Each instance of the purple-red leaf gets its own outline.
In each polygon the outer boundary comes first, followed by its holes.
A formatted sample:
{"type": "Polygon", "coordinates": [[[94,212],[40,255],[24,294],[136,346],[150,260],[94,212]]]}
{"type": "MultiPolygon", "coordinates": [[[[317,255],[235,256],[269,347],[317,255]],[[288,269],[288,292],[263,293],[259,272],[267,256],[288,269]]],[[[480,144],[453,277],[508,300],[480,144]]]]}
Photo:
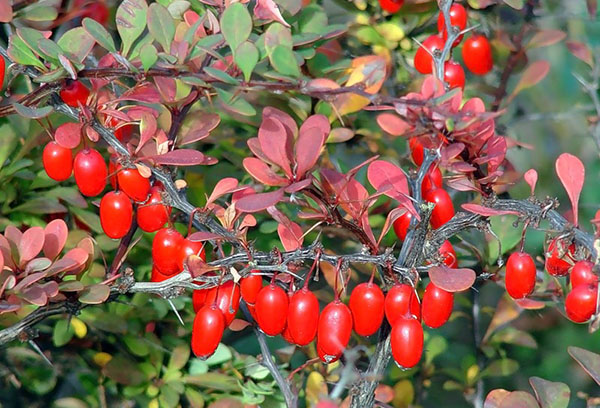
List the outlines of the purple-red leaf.
{"type": "Polygon", "coordinates": [[[43,272],[39,272],[31,274],[22,279],[12,290],[17,293],[31,285],[36,282],[44,278],[47,274],[45,271],[41,271],[43,272]]]}
{"type": "Polygon", "coordinates": [[[50,259],[54,259],[63,249],[67,239],[68,233],[68,229],[66,223],[61,219],[57,219],[50,222],[44,229],[44,233],[45,237],[44,241],[43,250],[45,256],[50,259]]]}
{"type": "Polygon", "coordinates": [[[522,391],[513,391],[504,398],[502,400],[499,407],[502,408],[539,408],[539,405],[535,399],[532,395],[526,392],[522,391]]]}
{"type": "Polygon", "coordinates": [[[137,154],[145,144],[150,141],[155,134],[158,128],[157,120],[151,113],[142,111],[140,114],[140,139],[135,151],[137,154]]]}
{"type": "Polygon", "coordinates": [[[190,241],[200,242],[204,241],[220,239],[224,238],[220,235],[206,231],[198,231],[188,236],[187,239],[190,241]]]}
{"type": "Polygon", "coordinates": [[[238,180],[234,178],[224,178],[219,181],[215,186],[212,192],[207,201],[207,205],[213,202],[219,198],[224,195],[232,192],[236,190],[238,186],[238,180]]]}
{"type": "Polygon", "coordinates": [[[568,49],[575,57],[584,62],[593,68],[594,63],[591,51],[587,44],[579,42],[571,41],[566,41],[566,45],[568,49]]]}
{"type": "Polygon", "coordinates": [[[228,329],[234,332],[242,331],[246,328],[251,325],[249,322],[241,319],[235,319],[229,324],[228,329]]]}
{"type": "Polygon", "coordinates": [[[44,244],[44,237],[45,239],[44,230],[40,227],[31,227],[24,232],[18,246],[19,254],[20,261],[21,265],[25,265],[29,261],[38,255],[42,249],[44,244]]]}
{"type": "Polygon", "coordinates": [[[293,178],[291,167],[292,162],[291,149],[292,140],[283,125],[278,120],[267,117],[262,122],[258,134],[258,139],[260,143],[260,147],[262,151],[268,159],[281,168],[289,179],[293,178]]]}
{"type": "Polygon", "coordinates": [[[269,165],[257,158],[252,157],[248,157],[243,160],[243,165],[247,172],[254,178],[258,181],[268,186],[282,186],[288,184],[289,180],[285,178],[278,175],[273,171],[269,165]]]}
{"type": "Polygon", "coordinates": [[[242,212],[246,212],[251,213],[261,211],[266,209],[271,206],[275,205],[283,199],[284,193],[283,189],[279,189],[273,192],[263,193],[257,193],[252,195],[248,195],[241,198],[237,200],[236,204],[236,209],[242,212]]]}
{"type": "Polygon", "coordinates": [[[296,179],[301,179],[308,170],[314,166],[317,161],[322,148],[330,131],[330,125],[328,119],[323,115],[313,115],[306,120],[300,128],[299,135],[296,145],[296,160],[297,164],[296,175],[296,179]]]}
{"type": "Polygon", "coordinates": [[[555,164],[556,172],[568,195],[571,202],[574,222],[575,225],[578,225],[578,203],[581,191],[582,190],[585,176],[585,169],[583,164],[577,157],[567,153],[563,153],[558,158],[555,164]]]}
{"type": "Polygon", "coordinates": [[[208,114],[200,115],[200,117],[195,120],[190,129],[183,138],[182,137],[178,144],[183,145],[192,143],[203,139],[209,136],[211,131],[215,129],[220,122],[220,117],[216,114],[212,114],[208,114]]]}
{"type": "Polygon", "coordinates": [[[369,165],[367,172],[367,177],[372,186],[376,188],[378,192],[381,192],[387,196],[397,200],[414,215],[419,219],[419,216],[414,207],[409,197],[408,183],[405,175],[400,168],[389,162],[382,160],[376,160],[369,165]]]}
{"type": "Polygon", "coordinates": [[[82,131],[82,125],[79,123],[75,123],[69,122],[61,125],[56,129],[55,136],[55,141],[61,146],[68,149],[74,149],[80,144],[81,140],[82,131]]]}
{"type": "Polygon", "coordinates": [[[199,151],[191,149],[180,149],[171,151],[161,155],[147,157],[158,164],[167,165],[183,166],[206,165],[212,165],[217,163],[216,159],[205,155],[199,151]]]}
{"type": "Polygon", "coordinates": [[[489,216],[504,215],[513,214],[517,215],[520,214],[516,211],[506,210],[499,210],[483,206],[476,204],[468,203],[464,203],[466,204],[462,204],[462,208],[467,211],[484,216],[489,217],[489,216]]]}
{"type": "MultiPolygon", "coordinates": [[[[132,100],[140,102],[151,103],[157,103],[161,101],[160,95],[156,88],[153,84],[149,83],[143,83],[131,89],[126,92],[119,98],[112,102],[117,102],[125,100],[132,100]]],[[[161,77],[155,77],[156,79],[161,77]]]]}
{"type": "Polygon", "coordinates": [[[276,21],[287,27],[291,27],[284,19],[281,13],[277,4],[272,0],[257,0],[254,10],[254,15],[259,19],[271,21],[276,21]]]}
{"type": "Polygon", "coordinates": [[[484,408],[499,408],[503,399],[509,395],[511,392],[504,389],[497,389],[490,391],[486,398],[484,402],[484,408]]]}
{"type": "Polygon", "coordinates": [[[596,383],[600,385],[600,355],[579,347],[571,346],[567,348],[568,352],[580,365],[590,376],[596,383]]]}
{"type": "Polygon", "coordinates": [[[542,408],[566,408],[569,403],[571,393],[569,388],[566,384],[559,382],[554,382],[543,379],[539,377],[530,377],[529,381],[542,408]]]}
{"type": "Polygon", "coordinates": [[[429,269],[429,276],[431,280],[436,286],[449,292],[456,292],[468,289],[472,286],[476,279],[476,275],[474,271],[466,268],[454,269],[449,268],[443,265],[434,266],[429,269]]]}
{"type": "Polygon", "coordinates": [[[289,221],[287,224],[279,223],[277,228],[278,234],[285,250],[288,251],[292,251],[297,249],[301,247],[303,242],[303,232],[301,227],[295,222],[289,221]]]}
{"type": "Polygon", "coordinates": [[[525,89],[529,88],[535,85],[545,78],[548,73],[550,69],[550,63],[544,60],[540,60],[531,63],[525,70],[519,81],[516,86],[512,93],[508,99],[511,100],[520,92],[525,89]]]}
{"type": "Polygon", "coordinates": [[[377,122],[380,127],[386,132],[394,136],[399,136],[405,133],[410,130],[411,126],[397,115],[392,113],[383,113],[377,116],[377,122]]]}
{"type": "Polygon", "coordinates": [[[534,169],[530,169],[524,174],[524,178],[527,183],[530,187],[531,193],[531,195],[535,195],[534,194],[535,187],[538,179],[538,174],[536,170],[534,169]]]}
{"type": "Polygon", "coordinates": [[[566,36],[566,33],[560,30],[541,30],[536,33],[531,39],[527,45],[528,48],[532,48],[548,46],[556,43],[563,40],[566,36]]]}

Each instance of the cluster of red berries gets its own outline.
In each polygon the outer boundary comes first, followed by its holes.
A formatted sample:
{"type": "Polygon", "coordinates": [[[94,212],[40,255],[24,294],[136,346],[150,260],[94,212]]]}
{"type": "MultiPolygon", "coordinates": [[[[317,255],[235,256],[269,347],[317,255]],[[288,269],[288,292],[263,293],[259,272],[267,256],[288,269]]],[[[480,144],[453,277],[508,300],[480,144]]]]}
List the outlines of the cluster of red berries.
{"type": "MultiPolygon", "coordinates": [[[[577,323],[585,323],[597,312],[598,288],[598,277],[593,271],[593,263],[586,260],[575,261],[574,257],[575,247],[572,243],[567,249],[562,241],[554,239],[550,242],[545,262],[546,269],[550,275],[558,277],[569,275],[571,290],[567,295],[565,301],[565,310],[568,318],[577,323]]],[[[536,281],[536,269],[534,261],[529,254],[522,252],[514,252],[509,258],[506,265],[505,284],[508,294],[515,299],[522,299],[533,293],[536,281]]]]}
{"type": "MultiPolygon", "coordinates": [[[[484,35],[478,34],[472,34],[465,42],[462,49],[462,55],[464,64],[473,74],[480,75],[485,75],[492,69],[493,65],[492,51],[489,41],[484,35]]],[[[433,72],[434,62],[432,56],[436,50],[442,51],[448,36],[446,28],[444,16],[441,12],[438,17],[437,25],[439,33],[431,35],[424,41],[415,54],[414,63],[415,69],[422,74],[430,74],[433,72]]],[[[452,88],[460,87],[464,89],[465,81],[465,72],[460,64],[451,59],[445,62],[444,69],[444,81],[452,88]]],[[[450,7],[450,13],[451,25],[458,28],[461,31],[466,28],[468,17],[466,9],[461,4],[455,3],[450,7]]],[[[460,35],[451,46],[456,47],[462,40],[464,35],[460,35]]]]}

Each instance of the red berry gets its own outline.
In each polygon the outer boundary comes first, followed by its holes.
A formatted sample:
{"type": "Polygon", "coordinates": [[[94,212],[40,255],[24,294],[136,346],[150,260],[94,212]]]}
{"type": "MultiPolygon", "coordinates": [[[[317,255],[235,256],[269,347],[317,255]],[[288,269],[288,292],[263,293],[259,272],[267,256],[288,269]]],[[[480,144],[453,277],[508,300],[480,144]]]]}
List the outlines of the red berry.
{"type": "Polygon", "coordinates": [[[64,103],[72,107],[79,107],[79,103],[85,105],[87,101],[90,92],[81,82],[77,81],[71,81],[69,80],[60,92],[60,96],[64,103]]]}
{"type": "Polygon", "coordinates": [[[390,340],[392,352],[395,362],[403,368],[410,368],[415,366],[420,360],[422,355],[424,339],[424,335],[422,326],[418,319],[401,317],[392,328],[390,340]]]}
{"type": "Polygon", "coordinates": [[[436,35],[432,35],[426,39],[418,49],[415,55],[414,62],[415,69],[422,74],[431,74],[433,70],[433,61],[432,56],[435,50],[442,50],[444,46],[444,41],[441,36],[436,35]]]}
{"type": "Polygon", "coordinates": [[[492,52],[490,44],[488,40],[485,36],[478,34],[474,34],[465,41],[462,50],[462,54],[465,65],[471,72],[477,75],[484,75],[491,71],[493,64],[492,52]]]}
{"type": "MultiPolygon", "coordinates": [[[[170,278],[170,276],[162,274],[155,265],[153,265],[151,275],[151,282],[161,282],[169,278],[170,278]]],[[[197,311],[196,309],[193,310],[197,311]]]]}
{"type": "Polygon", "coordinates": [[[436,286],[431,281],[426,288],[423,296],[422,305],[422,314],[423,322],[428,326],[432,328],[438,328],[447,322],[451,314],[453,307],[453,292],[448,292],[436,286]]]}
{"type": "Polygon", "coordinates": [[[257,297],[255,305],[257,318],[257,322],[261,330],[266,334],[270,336],[275,336],[282,333],[286,325],[289,303],[288,296],[282,288],[272,283],[261,289],[257,297]]]}
{"type": "Polygon", "coordinates": [[[287,321],[287,326],[291,336],[295,343],[301,346],[306,345],[313,341],[317,333],[319,317],[319,304],[317,298],[311,291],[306,288],[302,288],[294,293],[290,300],[287,321]]]}
{"type": "Polygon", "coordinates": [[[508,294],[515,299],[521,299],[531,294],[534,290],[536,279],[536,268],[533,259],[529,254],[522,252],[514,252],[508,259],[506,266],[505,284],[508,294]]]}
{"type": "Polygon", "coordinates": [[[5,73],[6,65],[5,61],[3,57],[0,57],[0,89],[4,88],[3,87],[5,77],[5,73]]]}
{"type": "Polygon", "coordinates": [[[114,117],[110,117],[106,123],[106,126],[114,128],[114,134],[117,139],[122,142],[127,141],[131,136],[134,130],[134,124],[126,124],[122,125],[120,121],[114,117]]]}
{"type": "Polygon", "coordinates": [[[576,323],[582,323],[586,322],[596,313],[597,301],[597,284],[585,284],[574,287],[572,291],[566,296],[565,303],[565,308],[567,316],[569,319],[576,323]]]}
{"type": "Polygon", "coordinates": [[[181,246],[183,242],[184,238],[179,232],[172,228],[163,228],[158,231],[153,239],[152,250],[152,257],[154,264],[163,274],[170,276],[175,274],[181,271],[179,263],[181,246]]]}
{"type": "Polygon", "coordinates": [[[574,288],[580,285],[589,284],[594,284],[598,283],[598,276],[593,272],[593,268],[594,264],[589,261],[583,260],[575,263],[572,269],[570,276],[571,287],[574,288]]]}
{"type": "Polygon", "coordinates": [[[465,74],[464,70],[460,64],[454,61],[450,60],[445,62],[444,69],[444,80],[448,85],[450,89],[455,88],[459,88],[464,89],[465,83],[465,74]]]}
{"type": "Polygon", "coordinates": [[[137,217],[138,226],[144,231],[149,232],[153,232],[163,227],[168,220],[171,212],[171,206],[165,206],[162,202],[162,188],[155,186],[150,189],[150,196],[147,202],[138,206],[136,215],[137,217]]]}
{"type": "Polygon", "coordinates": [[[291,334],[289,324],[286,324],[285,328],[284,329],[281,334],[282,338],[287,342],[290,344],[296,344],[291,334]]]}
{"type": "Polygon", "coordinates": [[[324,352],[320,346],[320,345],[317,341],[317,345],[316,347],[318,356],[323,363],[328,364],[338,361],[340,356],[336,356],[328,355],[324,352]]]}
{"type": "Polygon", "coordinates": [[[458,263],[456,254],[450,241],[446,240],[441,246],[439,250],[440,255],[444,259],[444,263],[449,267],[454,269],[458,267],[458,263]]]}
{"type": "Polygon", "coordinates": [[[151,185],[149,179],[142,176],[136,168],[124,168],[117,164],[117,177],[118,187],[129,196],[132,200],[140,202],[146,201],[151,185]]]}
{"type": "Polygon", "coordinates": [[[396,235],[400,240],[404,240],[408,232],[410,226],[410,222],[412,218],[412,214],[407,211],[395,220],[393,224],[394,231],[396,235]]]}
{"type": "Polygon", "coordinates": [[[421,187],[423,197],[429,190],[436,188],[442,188],[443,184],[443,177],[441,171],[438,166],[434,162],[431,166],[424,178],[421,187]]]}
{"type": "Polygon", "coordinates": [[[352,315],[350,309],[343,303],[339,300],[334,300],[324,308],[319,318],[317,336],[317,348],[321,349],[325,356],[334,357],[340,357],[349,342],[352,330],[352,315]]]}
{"type": "Polygon", "coordinates": [[[200,309],[196,315],[193,324],[191,347],[194,355],[200,358],[207,358],[214,353],[220,342],[225,328],[225,319],[221,311],[214,305],[209,304],[200,309]]]}
{"type": "Polygon", "coordinates": [[[375,333],[381,325],[384,315],[384,309],[385,297],[382,290],[376,285],[370,282],[365,282],[360,284],[355,287],[351,294],[349,302],[349,307],[352,313],[354,330],[358,335],[365,336],[369,336],[375,333]]]}
{"type": "Polygon", "coordinates": [[[83,18],[88,17],[95,20],[102,25],[104,25],[107,23],[109,16],[109,11],[107,7],[104,3],[99,2],[95,2],[88,5],[83,9],[81,17],[83,18]]]}
{"type": "Polygon", "coordinates": [[[263,280],[261,275],[253,273],[256,271],[252,271],[248,276],[241,279],[240,284],[241,292],[241,296],[247,304],[255,304],[259,292],[263,286],[263,280]]]}
{"type": "Polygon", "coordinates": [[[402,6],[404,2],[404,0],[379,0],[379,3],[382,9],[390,13],[395,13],[399,11],[402,6]]]}
{"type": "Polygon", "coordinates": [[[195,255],[199,256],[202,260],[206,261],[206,256],[204,248],[204,243],[200,241],[192,241],[186,238],[182,242],[180,247],[179,262],[178,266],[179,270],[183,270],[186,264],[187,258],[191,255],[195,255]]]}
{"type": "Polygon", "coordinates": [[[193,308],[195,312],[198,312],[202,307],[206,305],[207,297],[208,294],[211,289],[198,289],[193,291],[192,300],[193,308]]]}
{"type": "Polygon", "coordinates": [[[70,177],[73,169],[73,158],[71,150],[63,147],[54,141],[51,141],[44,147],[42,160],[44,168],[48,176],[52,179],[58,181],[64,181],[70,177]]]}
{"type": "Polygon", "coordinates": [[[409,318],[414,317],[420,321],[421,317],[421,306],[419,302],[419,298],[413,287],[407,284],[395,284],[388,292],[385,297],[385,315],[391,326],[394,326],[400,318],[409,318]]]}
{"type": "Polygon", "coordinates": [[[217,287],[210,289],[206,297],[205,304],[210,305],[214,303],[216,298],[216,304],[222,313],[225,319],[225,327],[228,327],[234,319],[239,309],[240,293],[239,285],[235,284],[231,279],[217,287]]]}
{"type": "Polygon", "coordinates": [[[131,226],[133,215],[133,208],[130,200],[122,191],[112,191],[104,195],[100,203],[100,219],[102,228],[106,235],[113,239],[119,239],[125,236],[129,230],[131,226]]]}
{"type": "Polygon", "coordinates": [[[553,239],[549,245],[546,254],[545,267],[549,274],[555,276],[562,276],[566,275],[574,260],[572,256],[575,251],[575,247],[572,243],[567,250],[565,241],[553,239]]]}
{"type": "Polygon", "coordinates": [[[447,192],[441,188],[435,188],[428,191],[424,194],[424,200],[435,204],[430,220],[432,227],[436,229],[442,226],[452,218],[455,214],[452,200],[447,192]]]}
{"type": "Polygon", "coordinates": [[[78,153],[75,157],[73,165],[73,170],[76,183],[81,193],[86,196],[92,197],[101,193],[105,189],[108,172],[106,164],[102,156],[97,150],[90,148],[85,148],[78,153]]]}
{"type": "Polygon", "coordinates": [[[419,166],[421,165],[424,159],[424,147],[421,143],[416,137],[413,137],[409,139],[409,147],[411,151],[411,156],[415,164],[419,166]]]}
{"type": "MultiPolygon", "coordinates": [[[[451,26],[456,27],[461,31],[465,29],[467,24],[468,15],[466,10],[461,4],[455,3],[450,7],[450,22],[451,26]]],[[[447,38],[447,32],[445,22],[445,18],[441,12],[438,17],[437,27],[439,32],[443,34],[442,35],[445,42],[447,38]]],[[[454,41],[453,46],[457,46],[463,38],[463,35],[461,35],[454,41]]]]}

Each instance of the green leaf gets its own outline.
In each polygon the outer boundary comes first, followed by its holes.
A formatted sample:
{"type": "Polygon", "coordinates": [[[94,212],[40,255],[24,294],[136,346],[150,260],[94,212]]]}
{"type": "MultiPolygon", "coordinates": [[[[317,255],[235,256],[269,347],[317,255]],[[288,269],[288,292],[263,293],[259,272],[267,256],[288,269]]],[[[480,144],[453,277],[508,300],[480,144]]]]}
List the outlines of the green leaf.
{"type": "Polygon", "coordinates": [[[13,106],[18,114],[24,117],[31,119],[39,119],[44,117],[50,114],[53,110],[53,106],[45,106],[41,108],[31,107],[25,106],[19,103],[15,102],[13,106]]]}
{"type": "Polygon", "coordinates": [[[294,77],[298,77],[300,74],[300,70],[295,57],[294,53],[291,48],[286,47],[282,45],[277,45],[272,51],[269,57],[271,64],[275,70],[284,75],[294,77]]]}
{"type": "Polygon", "coordinates": [[[230,350],[227,346],[222,343],[220,343],[215,351],[215,353],[208,358],[205,362],[210,366],[220,365],[224,363],[231,360],[233,356],[230,350]]]}
{"type": "Polygon", "coordinates": [[[103,372],[106,376],[120,384],[129,385],[140,385],[144,380],[144,376],[141,370],[138,368],[136,363],[121,355],[116,355],[109,361],[103,369],[103,372]]]}
{"type": "Polygon", "coordinates": [[[252,116],[256,115],[256,111],[252,105],[242,98],[236,97],[231,93],[227,91],[217,88],[215,88],[220,99],[227,109],[244,116],[252,116]]]}
{"type": "Polygon", "coordinates": [[[129,350],[135,355],[141,357],[145,356],[149,354],[149,346],[143,337],[131,336],[124,336],[123,340],[129,350]]]}
{"type": "Polygon", "coordinates": [[[242,71],[244,75],[244,79],[249,82],[252,72],[259,60],[259,54],[258,50],[255,45],[247,41],[241,44],[234,52],[234,60],[237,65],[242,71]]]}
{"type": "Polygon", "coordinates": [[[189,61],[195,58],[202,57],[208,53],[214,54],[213,48],[223,40],[223,34],[213,34],[215,35],[210,35],[199,40],[194,47],[188,57],[189,61]]]}
{"type": "Polygon", "coordinates": [[[239,81],[234,78],[225,72],[221,70],[211,67],[205,67],[204,70],[208,75],[224,83],[232,85],[239,85],[239,81]]]}
{"type": "Polygon", "coordinates": [[[324,11],[322,7],[316,4],[312,4],[303,8],[299,16],[298,21],[299,29],[301,33],[315,33],[319,34],[323,33],[326,28],[328,24],[328,20],[327,15],[324,11]]]}
{"type": "Polygon", "coordinates": [[[69,210],[66,207],[59,203],[59,202],[56,198],[40,197],[36,197],[28,200],[27,201],[11,210],[11,212],[15,212],[19,211],[24,212],[35,214],[42,214],[65,213],[69,210]]]}
{"type": "Polygon", "coordinates": [[[157,3],[152,3],[148,10],[147,21],[148,29],[153,38],[160,43],[163,49],[167,54],[170,53],[170,49],[175,33],[175,23],[167,8],[157,3]]]}
{"type": "Polygon", "coordinates": [[[192,388],[188,387],[186,387],[185,391],[185,395],[189,403],[190,407],[195,408],[203,408],[205,404],[204,398],[203,398],[202,394],[192,388]]]}
{"type": "Polygon", "coordinates": [[[2,136],[0,139],[0,170],[7,159],[13,152],[17,144],[17,136],[12,126],[8,123],[3,123],[0,126],[0,133],[2,136]]]}
{"type": "Polygon", "coordinates": [[[46,58],[56,63],[58,62],[59,56],[63,54],[63,50],[53,41],[42,37],[42,38],[37,41],[38,49],[42,55],[42,57],[46,58]]]}
{"type": "Polygon", "coordinates": [[[33,82],[40,83],[46,83],[58,81],[60,79],[68,77],[67,73],[63,67],[60,67],[56,69],[48,72],[37,77],[33,79],[33,82]]]}
{"type": "Polygon", "coordinates": [[[482,378],[487,376],[489,377],[493,377],[508,376],[516,372],[519,368],[519,364],[515,360],[507,359],[494,360],[491,364],[490,364],[482,371],[480,375],[482,378]]]}
{"type": "Polygon", "coordinates": [[[106,49],[110,52],[116,53],[117,51],[113,40],[111,36],[105,28],[99,23],[95,20],[87,17],[83,19],[82,24],[84,28],[96,41],[99,45],[106,49]]]}
{"type": "Polygon", "coordinates": [[[139,56],[143,67],[146,72],[157,62],[158,58],[157,51],[153,44],[148,43],[141,47],[139,56]]]}
{"type": "MultiPolygon", "coordinates": [[[[17,34],[27,45],[35,54],[41,55],[42,53],[39,48],[39,41],[45,38],[40,31],[27,27],[23,27],[16,30],[17,34]]],[[[56,61],[57,57],[54,57],[56,61]]]]}
{"type": "Polygon", "coordinates": [[[57,7],[49,1],[39,1],[28,6],[24,8],[19,11],[19,17],[20,17],[26,20],[38,22],[51,21],[55,20],[58,15],[57,7]]]}
{"type": "Polygon", "coordinates": [[[86,288],[79,296],[79,302],[86,304],[100,304],[106,301],[110,294],[110,287],[104,284],[96,284],[86,288]]]}
{"type": "Polygon", "coordinates": [[[594,381],[600,385],[600,355],[578,347],[571,346],[567,348],[568,352],[581,366],[590,376],[594,381]]]}
{"type": "Polygon", "coordinates": [[[12,34],[9,39],[9,45],[7,51],[10,58],[15,62],[22,65],[28,65],[35,66],[42,69],[42,70],[46,70],[46,68],[42,62],[38,59],[28,45],[16,34],[12,34]]]}
{"type": "Polygon", "coordinates": [[[64,318],[56,322],[53,331],[53,335],[52,337],[54,346],[61,347],[68,343],[72,339],[74,332],[70,324],[68,319],[64,318]]]}
{"type": "Polygon", "coordinates": [[[272,23],[267,30],[264,36],[264,45],[267,55],[271,54],[276,46],[282,45],[291,50],[293,46],[293,42],[290,29],[286,27],[279,23],[272,23]]]}
{"type": "Polygon", "coordinates": [[[172,384],[166,384],[162,386],[161,385],[159,398],[160,406],[166,408],[174,408],[178,405],[180,396],[177,392],[173,389],[172,384]]]}
{"type": "Polygon", "coordinates": [[[226,41],[232,50],[236,50],[238,46],[248,39],[252,30],[252,19],[246,7],[240,3],[233,3],[223,11],[220,23],[221,25],[221,29],[226,41]]]}
{"type": "Polygon", "coordinates": [[[515,9],[520,10],[523,8],[524,4],[524,0],[504,0],[504,3],[515,9]]]}
{"type": "Polygon", "coordinates": [[[174,348],[171,355],[168,365],[168,370],[179,370],[183,368],[187,363],[189,359],[190,355],[190,347],[186,344],[181,344],[174,348]]]}
{"type": "Polygon", "coordinates": [[[198,358],[194,358],[190,361],[189,374],[192,375],[197,375],[207,373],[209,369],[208,364],[203,360],[198,358]]]}
{"type": "Polygon", "coordinates": [[[148,7],[145,0],[125,0],[120,3],[116,13],[116,22],[117,30],[122,40],[122,55],[127,56],[132,45],[139,36],[144,32],[146,25],[146,19],[148,7]]]}
{"type": "Polygon", "coordinates": [[[559,382],[553,382],[537,377],[530,377],[529,381],[533,389],[542,408],[567,408],[570,400],[570,389],[566,384],[559,382]]]}
{"type": "Polygon", "coordinates": [[[194,385],[205,388],[210,388],[223,391],[240,391],[241,388],[236,378],[223,374],[215,372],[205,373],[206,374],[185,376],[184,379],[185,383],[194,385]]]}
{"type": "Polygon", "coordinates": [[[76,61],[81,63],[86,57],[92,49],[95,43],[94,37],[93,37],[82,27],[76,27],[63,34],[57,43],[61,48],[63,50],[71,55],[76,61]]]}

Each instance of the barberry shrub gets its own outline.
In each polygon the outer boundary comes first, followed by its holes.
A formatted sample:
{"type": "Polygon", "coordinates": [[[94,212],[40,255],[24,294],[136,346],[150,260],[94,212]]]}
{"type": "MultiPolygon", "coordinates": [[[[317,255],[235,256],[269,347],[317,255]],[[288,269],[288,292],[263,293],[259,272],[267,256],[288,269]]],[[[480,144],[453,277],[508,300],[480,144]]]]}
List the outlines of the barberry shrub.
{"type": "Polygon", "coordinates": [[[581,14],[597,15],[596,1],[569,2],[569,9],[537,1],[319,1],[315,0],[197,1],[34,1],[0,2],[0,20],[4,27],[0,49],[0,182],[0,342],[0,406],[65,407],[142,406],[146,407],[449,406],[549,408],[597,404],[600,380],[598,274],[598,193],[584,178],[595,175],[599,145],[598,56],[581,35],[581,14]],[[581,88],[578,94],[552,85],[569,70],[581,88]],[[558,112],[540,111],[552,100],[558,112]]]}

